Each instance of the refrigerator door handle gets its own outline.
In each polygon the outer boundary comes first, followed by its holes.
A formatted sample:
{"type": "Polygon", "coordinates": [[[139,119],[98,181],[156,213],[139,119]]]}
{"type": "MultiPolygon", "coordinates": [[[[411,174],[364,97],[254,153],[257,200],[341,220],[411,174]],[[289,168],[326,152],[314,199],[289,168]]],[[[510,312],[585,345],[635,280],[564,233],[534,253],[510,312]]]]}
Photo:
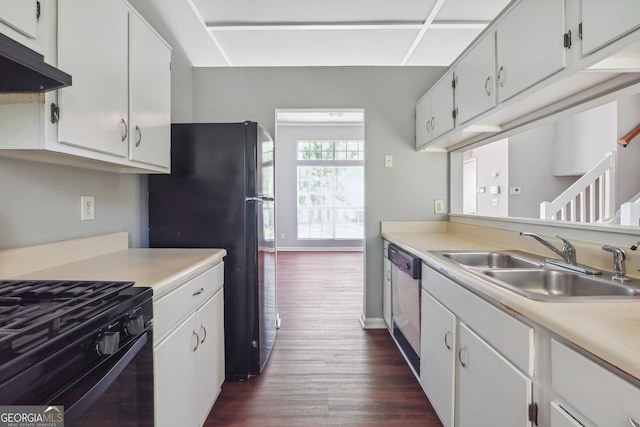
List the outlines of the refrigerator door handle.
{"type": "Polygon", "coordinates": [[[263,194],[259,194],[258,196],[261,200],[266,201],[275,201],[275,198],[271,195],[263,194]]]}
{"type": "Polygon", "coordinates": [[[250,202],[271,202],[275,201],[275,198],[274,197],[266,196],[260,196],[260,195],[256,197],[247,197],[246,196],[245,201],[250,202]]]}

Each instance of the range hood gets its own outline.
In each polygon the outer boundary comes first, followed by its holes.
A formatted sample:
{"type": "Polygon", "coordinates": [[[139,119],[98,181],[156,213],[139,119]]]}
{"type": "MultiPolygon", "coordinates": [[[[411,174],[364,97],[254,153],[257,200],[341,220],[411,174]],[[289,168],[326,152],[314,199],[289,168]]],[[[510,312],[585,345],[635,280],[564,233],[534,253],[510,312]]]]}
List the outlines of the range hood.
{"type": "Polygon", "coordinates": [[[71,85],[72,79],[70,75],[44,62],[43,56],[8,37],[0,33],[0,93],[18,92],[23,93],[37,93],[49,91],[71,85]]]}

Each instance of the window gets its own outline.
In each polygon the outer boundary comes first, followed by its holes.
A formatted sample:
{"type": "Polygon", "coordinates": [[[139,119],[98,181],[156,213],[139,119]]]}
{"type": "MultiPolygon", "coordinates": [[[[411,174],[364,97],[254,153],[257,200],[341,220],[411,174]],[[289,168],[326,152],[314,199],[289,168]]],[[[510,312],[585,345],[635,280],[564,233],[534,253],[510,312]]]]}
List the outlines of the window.
{"type": "Polygon", "coordinates": [[[297,141],[297,239],[364,239],[364,141],[297,141]]]}

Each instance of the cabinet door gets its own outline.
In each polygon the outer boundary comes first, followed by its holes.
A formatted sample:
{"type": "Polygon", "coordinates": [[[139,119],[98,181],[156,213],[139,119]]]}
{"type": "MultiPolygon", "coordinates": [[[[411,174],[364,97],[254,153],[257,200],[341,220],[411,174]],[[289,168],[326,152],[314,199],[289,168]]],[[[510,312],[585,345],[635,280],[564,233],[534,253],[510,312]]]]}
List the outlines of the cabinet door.
{"type": "Polygon", "coordinates": [[[580,423],[555,402],[551,402],[550,421],[550,427],[585,427],[580,423]]]}
{"type": "Polygon", "coordinates": [[[636,0],[582,0],[582,54],[586,55],[600,48],[640,26],[640,2],[636,0]]]}
{"type": "Polygon", "coordinates": [[[0,0],[0,21],[31,39],[37,38],[37,0],[0,0]]]}
{"type": "Polygon", "coordinates": [[[494,107],[496,103],[495,88],[495,33],[490,33],[485,36],[460,62],[456,67],[455,72],[456,85],[455,90],[455,105],[457,112],[457,123],[462,124],[494,107]]]}
{"type": "Polygon", "coordinates": [[[225,376],[224,357],[224,321],[223,292],[221,289],[197,311],[200,344],[198,350],[198,355],[200,371],[199,378],[199,388],[200,424],[204,423],[220,391],[225,376]]]}
{"type": "Polygon", "coordinates": [[[59,99],[61,116],[58,128],[60,142],[126,158],[128,154],[128,144],[126,133],[128,121],[128,11],[122,0],[58,0],[58,66],[74,77],[72,86],[59,90],[59,99]]]}
{"type": "Polygon", "coordinates": [[[632,426],[631,420],[640,425],[640,388],[618,376],[558,341],[552,340],[551,360],[552,358],[552,389],[573,407],[597,426],[632,426]]]}
{"type": "Polygon", "coordinates": [[[195,312],[175,330],[154,348],[155,427],[169,427],[182,426],[193,427],[200,426],[198,388],[198,364],[197,355],[199,340],[197,329],[198,325],[195,312]]]}
{"type": "Polygon", "coordinates": [[[433,122],[432,117],[431,98],[430,93],[428,93],[420,99],[416,105],[416,148],[422,147],[432,140],[432,133],[431,131],[433,122]]]}
{"type": "Polygon", "coordinates": [[[564,68],[566,60],[563,44],[563,36],[565,29],[565,13],[563,0],[535,0],[519,2],[498,24],[496,32],[497,50],[497,63],[498,101],[502,102],[521,92],[564,68]]]}
{"type": "Polygon", "coordinates": [[[460,324],[459,331],[456,380],[456,427],[491,427],[498,426],[521,427],[530,427],[532,423],[528,419],[528,406],[532,399],[532,385],[530,380],[464,324],[460,324]]]}
{"type": "Polygon", "coordinates": [[[456,319],[454,315],[425,291],[423,289],[421,305],[421,347],[420,380],[421,385],[444,427],[453,427],[454,378],[456,329],[456,319]]]}
{"type": "Polygon", "coordinates": [[[432,138],[435,139],[454,128],[455,125],[453,116],[454,102],[454,96],[452,84],[453,74],[451,71],[445,75],[445,77],[438,81],[431,90],[432,116],[432,138]]]}
{"type": "Polygon", "coordinates": [[[392,314],[391,309],[391,262],[387,257],[383,257],[383,317],[387,326],[390,331],[391,329],[391,318],[392,314]]]}
{"type": "Polygon", "coordinates": [[[130,159],[154,165],[166,167],[170,167],[170,125],[171,51],[167,46],[145,22],[134,13],[130,13],[130,89],[131,93],[130,120],[130,159]]]}

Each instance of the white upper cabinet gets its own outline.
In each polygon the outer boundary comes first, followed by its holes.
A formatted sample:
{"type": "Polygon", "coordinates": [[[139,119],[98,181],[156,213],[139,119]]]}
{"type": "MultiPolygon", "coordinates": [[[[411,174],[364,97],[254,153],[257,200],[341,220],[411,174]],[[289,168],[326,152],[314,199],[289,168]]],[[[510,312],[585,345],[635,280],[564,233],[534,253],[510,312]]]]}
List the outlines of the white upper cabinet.
{"type": "Polygon", "coordinates": [[[416,148],[418,149],[454,128],[455,124],[453,116],[454,103],[453,80],[453,72],[449,70],[432,88],[427,94],[420,99],[416,105],[416,148]]]}
{"type": "Polygon", "coordinates": [[[130,149],[130,159],[136,161],[164,167],[170,167],[170,144],[171,76],[170,72],[171,60],[171,52],[164,43],[144,21],[132,12],[130,16],[130,68],[131,72],[130,89],[131,93],[129,145],[130,149]]]}
{"type": "Polygon", "coordinates": [[[498,86],[498,103],[509,99],[548,77],[562,70],[566,63],[566,55],[563,43],[563,36],[565,32],[565,12],[563,0],[524,0],[519,3],[497,24],[496,31],[497,80],[498,86]]]}
{"type": "Polygon", "coordinates": [[[598,49],[637,28],[640,27],[640,1],[636,0],[582,0],[582,54],[586,55],[598,49]]]}
{"type": "Polygon", "coordinates": [[[416,105],[416,150],[432,141],[432,124],[433,122],[432,117],[431,94],[428,93],[420,99],[416,105]]]}
{"type": "Polygon", "coordinates": [[[37,0],[0,0],[0,21],[28,38],[33,39],[37,38],[37,24],[38,18],[37,13],[38,7],[37,0]]]}
{"type": "Polygon", "coordinates": [[[84,0],[58,0],[58,55],[59,67],[72,75],[73,85],[59,91],[59,100],[61,111],[61,118],[58,129],[60,142],[83,147],[124,158],[128,157],[128,10],[123,2],[116,0],[99,0],[88,2],[84,0]]]}
{"type": "Polygon", "coordinates": [[[171,50],[149,25],[122,0],[58,0],[58,46],[59,66],[73,76],[73,86],[59,90],[60,119],[57,138],[63,144],[90,150],[101,155],[82,154],[96,159],[157,172],[168,172],[170,166],[171,50]]]}
{"type": "Polygon", "coordinates": [[[495,53],[495,35],[493,31],[480,41],[458,64],[455,68],[455,94],[456,120],[458,124],[462,124],[493,108],[496,104],[495,53]]]}
{"type": "Polygon", "coordinates": [[[453,78],[453,74],[450,70],[443,78],[434,85],[432,92],[432,138],[434,139],[453,129],[455,124],[453,115],[454,105],[453,78]]]}

